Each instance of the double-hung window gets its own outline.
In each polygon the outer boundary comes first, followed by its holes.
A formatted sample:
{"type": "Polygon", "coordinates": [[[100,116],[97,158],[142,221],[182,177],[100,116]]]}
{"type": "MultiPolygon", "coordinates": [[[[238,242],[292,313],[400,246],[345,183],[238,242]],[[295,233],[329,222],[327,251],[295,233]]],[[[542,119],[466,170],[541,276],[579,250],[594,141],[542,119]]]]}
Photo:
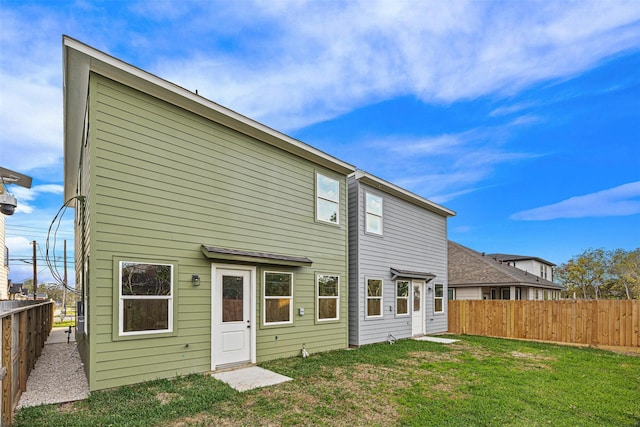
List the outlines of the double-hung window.
{"type": "Polygon", "coordinates": [[[444,311],[444,307],[443,298],[444,294],[443,290],[444,288],[443,284],[435,284],[434,301],[434,312],[436,313],[440,313],[444,311]]]}
{"type": "Polygon", "coordinates": [[[409,293],[410,285],[409,281],[403,280],[397,280],[396,283],[396,315],[409,315],[409,293]]]}
{"type": "Polygon", "coordinates": [[[263,323],[266,325],[279,324],[288,324],[293,323],[293,273],[271,272],[264,272],[264,319],[263,323]]]}
{"type": "Polygon", "coordinates": [[[339,223],[339,181],[317,173],[316,188],[316,218],[321,221],[337,224],[339,223]]]}
{"type": "Polygon", "coordinates": [[[131,335],[172,332],[173,320],[173,265],[169,264],[143,263],[124,261],[119,261],[119,335],[131,335]]]}
{"type": "Polygon", "coordinates": [[[318,317],[318,321],[336,320],[339,319],[339,276],[335,275],[318,275],[317,277],[318,317]]]}
{"type": "Polygon", "coordinates": [[[383,231],[383,202],[382,197],[370,193],[366,193],[365,200],[366,198],[366,232],[375,234],[382,235],[383,231]]]}
{"type": "Polygon", "coordinates": [[[383,281],[380,279],[367,279],[366,310],[366,318],[376,318],[383,317],[382,309],[383,287],[383,281]]]}

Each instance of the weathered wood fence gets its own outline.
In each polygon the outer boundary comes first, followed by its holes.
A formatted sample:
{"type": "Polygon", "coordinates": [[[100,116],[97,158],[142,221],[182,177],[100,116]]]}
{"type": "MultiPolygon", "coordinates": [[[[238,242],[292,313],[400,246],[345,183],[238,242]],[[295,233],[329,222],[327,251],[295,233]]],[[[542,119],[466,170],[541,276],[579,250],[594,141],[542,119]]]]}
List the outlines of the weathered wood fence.
{"type": "Polygon", "coordinates": [[[26,389],[27,378],[34,367],[37,359],[40,355],[53,324],[54,306],[52,301],[1,301],[0,306],[0,317],[2,321],[2,338],[0,342],[1,365],[0,370],[0,379],[2,391],[0,405],[1,410],[0,425],[6,426],[11,424],[14,411],[19,401],[21,395],[26,389]]]}
{"type": "Polygon", "coordinates": [[[563,300],[545,301],[503,300],[448,300],[448,320],[450,333],[524,339],[604,346],[640,347],[640,300],[563,300]]]}

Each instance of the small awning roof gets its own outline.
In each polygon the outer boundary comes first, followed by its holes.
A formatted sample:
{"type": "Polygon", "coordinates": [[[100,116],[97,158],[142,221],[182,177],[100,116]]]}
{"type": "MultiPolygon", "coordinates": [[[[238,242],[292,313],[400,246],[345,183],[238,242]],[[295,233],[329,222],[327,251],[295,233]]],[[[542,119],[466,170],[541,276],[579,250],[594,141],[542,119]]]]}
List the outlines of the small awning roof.
{"type": "Polygon", "coordinates": [[[426,272],[419,272],[415,271],[403,270],[394,268],[390,268],[393,281],[397,278],[402,278],[423,279],[429,282],[437,276],[435,274],[426,272]]]}
{"type": "Polygon", "coordinates": [[[248,251],[233,249],[215,247],[206,245],[202,245],[202,253],[208,258],[228,261],[243,262],[278,265],[295,266],[309,266],[313,263],[309,258],[300,256],[295,256],[248,251]]]}

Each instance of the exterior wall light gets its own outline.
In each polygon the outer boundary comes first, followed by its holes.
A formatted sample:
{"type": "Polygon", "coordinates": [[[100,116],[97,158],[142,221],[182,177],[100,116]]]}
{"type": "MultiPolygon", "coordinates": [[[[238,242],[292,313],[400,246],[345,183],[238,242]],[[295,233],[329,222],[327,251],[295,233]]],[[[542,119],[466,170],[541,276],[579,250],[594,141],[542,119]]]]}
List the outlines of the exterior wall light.
{"type": "Polygon", "coordinates": [[[200,277],[197,275],[192,275],[192,280],[191,278],[192,286],[196,287],[200,285],[200,277]]]}

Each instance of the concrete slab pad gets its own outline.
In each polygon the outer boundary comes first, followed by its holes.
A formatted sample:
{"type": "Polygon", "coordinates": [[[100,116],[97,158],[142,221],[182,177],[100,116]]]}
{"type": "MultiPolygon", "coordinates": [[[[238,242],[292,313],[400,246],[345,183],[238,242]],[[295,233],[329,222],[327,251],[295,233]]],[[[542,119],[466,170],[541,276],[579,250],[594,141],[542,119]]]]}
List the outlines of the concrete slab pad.
{"type": "Polygon", "coordinates": [[[460,340],[437,337],[427,336],[421,336],[423,337],[419,337],[413,338],[416,340],[433,342],[445,344],[450,344],[456,342],[460,340]]]}
{"type": "Polygon", "coordinates": [[[233,388],[241,392],[257,388],[279,384],[293,379],[256,366],[251,366],[217,373],[212,374],[213,377],[228,384],[233,388]]]}

